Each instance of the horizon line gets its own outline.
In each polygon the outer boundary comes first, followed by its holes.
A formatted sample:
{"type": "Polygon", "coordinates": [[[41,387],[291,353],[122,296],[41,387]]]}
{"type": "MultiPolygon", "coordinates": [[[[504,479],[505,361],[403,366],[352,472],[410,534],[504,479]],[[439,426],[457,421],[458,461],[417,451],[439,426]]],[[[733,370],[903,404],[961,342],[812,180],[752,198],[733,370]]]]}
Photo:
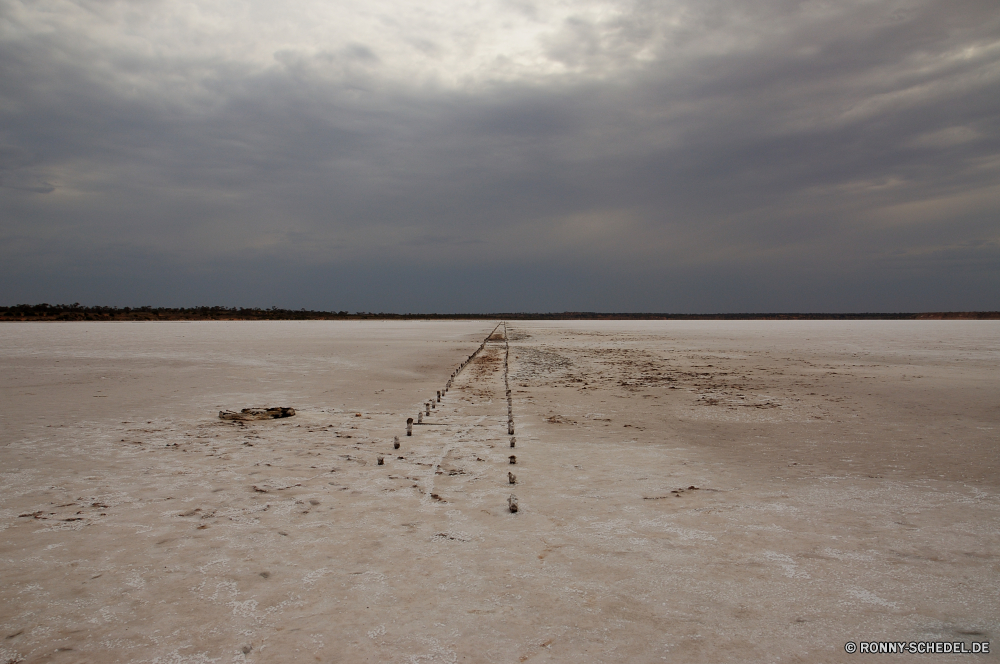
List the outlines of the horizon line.
{"type": "Polygon", "coordinates": [[[0,306],[0,321],[19,322],[44,320],[65,322],[95,320],[287,320],[320,319],[450,319],[579,320],[753,320],[778,319],[841,320],[974,319],[985,320],[1000,319],[1000,311],[852,312],[723,312],[699,313],[647,312],[600,312],[596,311],[452,313],[341,311],[251,307],[200,306],[190,307],[124,307],[99,305],[83,306],[78,303],[53,305],[41,303],[0,306]]]}

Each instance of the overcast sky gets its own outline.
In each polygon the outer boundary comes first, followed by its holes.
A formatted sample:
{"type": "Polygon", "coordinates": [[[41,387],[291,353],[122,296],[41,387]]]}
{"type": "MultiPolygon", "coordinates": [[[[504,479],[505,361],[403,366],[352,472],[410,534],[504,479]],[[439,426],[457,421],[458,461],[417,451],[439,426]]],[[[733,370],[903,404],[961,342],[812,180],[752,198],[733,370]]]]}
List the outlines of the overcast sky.
{"type": "Polygon", "coordinates": [[[171,306],[207,304],[404,312],[499,311],[892,311],[1000,309],[1000,4],[995,0],[730,0],[436,0],[303,0],[291,3],[248,0],[0,0],[0,304],[33,302],[171,306]]]}

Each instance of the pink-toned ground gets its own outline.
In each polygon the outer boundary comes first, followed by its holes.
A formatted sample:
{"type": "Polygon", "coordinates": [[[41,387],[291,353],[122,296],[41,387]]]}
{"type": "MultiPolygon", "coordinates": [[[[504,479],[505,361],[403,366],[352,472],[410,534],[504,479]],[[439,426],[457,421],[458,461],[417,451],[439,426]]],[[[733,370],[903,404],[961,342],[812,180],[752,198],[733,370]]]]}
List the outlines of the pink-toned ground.
{"type": "Polygon", "coordinates": [[[0,333],[0,662],[661,662],[997,661],[1000,650],[1000,323],[992,321],[518,322],[507,326],[517,447],[510,451],[503,383],[503,341],[491,342],[410,438],[404,424],[495,326],[482,322],[301,322],[9,324],[0,333]],[[844,643],[863,641],[992,641],[990,655],[848,655],[844,643]],[[218,410],[291,405],[299,414],[284,420],[241,423],[218,420],[218,410]],[[511,492],[519,497],[520,513],[506,510],[511,492]]]}

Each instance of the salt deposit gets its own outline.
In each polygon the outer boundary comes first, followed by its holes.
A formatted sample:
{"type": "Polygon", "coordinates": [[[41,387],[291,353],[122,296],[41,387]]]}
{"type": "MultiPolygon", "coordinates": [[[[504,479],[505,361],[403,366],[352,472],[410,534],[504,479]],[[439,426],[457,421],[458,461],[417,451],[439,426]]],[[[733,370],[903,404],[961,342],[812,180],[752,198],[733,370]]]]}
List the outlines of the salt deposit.
{"type": "Polygon", "coordinates": [[[1000,629],[997,569],[1000,555],[1000,324],[991,321],[527,322],[332,322],[7,324],[0,333],[0,661],[268,662],[647,661],[704,662],[848,661],[847,641],[995,641],[1000,629]],[[218,412],[270,405],[294,407],[295,417],[254,421],[220,420],[218,412]]]}

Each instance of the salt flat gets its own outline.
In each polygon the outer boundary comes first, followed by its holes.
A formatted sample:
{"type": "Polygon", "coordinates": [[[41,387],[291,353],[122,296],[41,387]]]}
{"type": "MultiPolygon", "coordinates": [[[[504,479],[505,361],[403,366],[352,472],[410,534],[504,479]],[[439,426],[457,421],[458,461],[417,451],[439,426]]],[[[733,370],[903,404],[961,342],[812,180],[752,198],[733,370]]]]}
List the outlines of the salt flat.
{"type": "Polygon", "coordinates": [[[994,661],[1000,651],[1000,324],[990,321],[513,322],[507,325],[516,448],[509,447],[501,338],[489,343],[409,438],[404,425],[494,328],[493,322],[304,322],[7,324],[0,333],[0,662],[613,662],[739,662],[854,661],[844,650],[846,641],[993,641],[991,655],[921,657],[919,661],[994,661]],[[262,405],[295,407],[295,418],[241,424],[218,419],[218,410],[262,405]],[[520,500],[517,515],[506,510],[512,491],[520,500]]]}

